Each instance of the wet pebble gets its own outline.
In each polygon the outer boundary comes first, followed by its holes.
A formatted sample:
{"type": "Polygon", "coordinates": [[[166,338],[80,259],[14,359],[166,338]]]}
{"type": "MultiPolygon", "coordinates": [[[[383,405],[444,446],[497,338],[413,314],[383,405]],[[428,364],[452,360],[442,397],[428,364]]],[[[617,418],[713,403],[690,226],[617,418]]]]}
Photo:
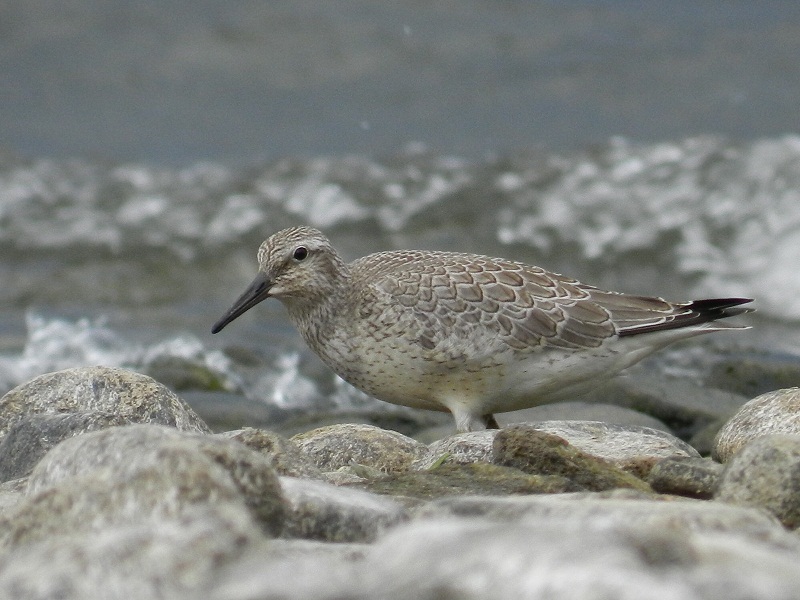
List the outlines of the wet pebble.
{"type": "Polygon", "coordinates": [[[713,457],[724,463],[749,442],[759,437],[774,434],[785,434],[800,435],[800,388],[788,388],[769,392],[756,397],[744,404],[726,423],[719,431],[714,442],[713,457]]]}
{"type": "Polygon", "coordinates": [[[724,466],[710,459],[687,457],[672,457],[658,461],[650,472],[647,479],[653,490],[659,493],[672,494],[701,499],[708,499],[712,497],[717,487],[724,466]]]}

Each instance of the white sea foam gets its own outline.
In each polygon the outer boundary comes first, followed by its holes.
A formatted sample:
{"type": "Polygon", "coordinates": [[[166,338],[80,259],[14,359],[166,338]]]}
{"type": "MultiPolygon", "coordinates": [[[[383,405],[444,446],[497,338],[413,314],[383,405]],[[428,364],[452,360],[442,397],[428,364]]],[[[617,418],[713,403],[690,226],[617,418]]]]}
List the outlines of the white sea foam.
{"type": "Polygon", "coordinates": [[[314,381],[302,373],[300,369],[300,355],[296,352],[289,352],[279,356],[272,368],[266,369],[251,383],[244,383],[244,392],[250,398],[262,400],[280,408],[308,408],[319,403],[321,399],[320,393],[314,381]]]}
{"type": "Polygon", "coordinates": [[[577,245],[588,259],[602,258],[611,263],[621,254],[656,248],[675,253],[675,271],[698,276],[696,294],[751,296],[757,298],[759,310],[782,318],[800,319],[800,278],[796,267],[800,262],[800,136],[760,141],[738,149],[716,138],[692,138],[679,143],[640,146],[618,138],[599,156],[582,156],[569,159],[551,159],[549,179],[543,176],[547,168],[539,164],[513,177],[505,172],[497,177],[497,187],[511,194],[512,201],[499,212],[498,238],[505,243],[524,242],[547,250],[567,242],[577,245]]]}
{"type": "Polygon", "coordinates": [[[334,410],[350,410],[374,406],[376,401],[356,390],[331,373],[327,375],[333,383],[336,392],[325,398],[315,381],[302,371],[300,353],[292,351],[279,354],[273,364],[258,369],[257,373],[250,373],[248,369],[240,369],[221,351],[206,348],[200,340],[193,335],[183,334],[150,344],[135,343],[109,325],[105,318],[71,320],[60,318],[49,318],[30,312],[26,317],[28,336],[22,352],[0,355],[0,394],[41,374],[76,367],[98,365],[127,368],[146,373],[153,366],[175,359],[187,364],[200,367],[212,373],[232,391],[240,391],[252,399],[285,409],[308,409],[325,406],[334,410]]]}
{"type": "Polygon", "coordinates": [[[0,389],[9,389],[41,374],[75,367],[101,365],[105,366],[129,368],[146,372],[149,366],[170,358],[176,358],[202,367],[214,373],[232,389],[238,385],[229,360],[221,351],[208,349],[194,336],[185,334],[149,345],[132,342],[108,325],[105,318],[69,320],[60,318],[48,318],[35,313],[27,313],[26,318],[28,336],[24,347],[20,353],[0,355],[0,389]]]}
{"type": "MultiPolygon", "coordinates": [[[[10,160],[0,172],[0,246],[42,262],[25,268],[49,273],[54,260],[64,264],[74,256],[79,278],[94,266],[115,269],[121,255],[138,275],[142,291],[177,286],[176,277],[198,282],[207,266],[246,248],[250,255],[265,236],[285,224],[304,222],[324,228],[337,241],[350,234],[349,249],[363,246],[360,234],[370,236],[377,247],[393,241],[408,246],[418,243],[414,235],[428,223],[445,223],[444,241],[464,251],[483,251],[470,238],[497,239],[501,244],[522,243],[553,254],[578,248],[581,260],[602,262],[612,270],[622,257],[627,265],[649,267],[638,255],[643,251],[660,257],[659,267],[694,283],[693,295],[755,296],[761,314],[800,320],[800,169],[800,136],[785,136],[740,145],[709,136],[652,144],[636,144],[618,137],[599,149],[567,155],[523,155],[477,164],[411,151],[384,162],[361,156],[280,161],[257,168],[237,169],[201,162],[184,169],[161,169],[137,165],[107,166],[79,160],[10,160]],[[165,268],[151,268],[160,260],[165,268]]],[[[37,294],[36,288],[4,291],[13,299],[37,294]]],[[[69,266],[55,271],[56,278],[73,276],[69,266]]],[[[425,237],[425,244],[439,243],[435,237],[425,237]]]]}

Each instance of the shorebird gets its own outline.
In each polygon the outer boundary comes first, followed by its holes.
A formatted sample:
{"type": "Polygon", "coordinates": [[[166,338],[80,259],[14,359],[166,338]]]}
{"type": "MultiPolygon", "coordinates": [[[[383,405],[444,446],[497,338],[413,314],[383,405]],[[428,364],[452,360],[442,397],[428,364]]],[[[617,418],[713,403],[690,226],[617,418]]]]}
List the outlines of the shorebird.
{"type": "Polygon", "coordinates": [[[373,397],[393,404],[452,413],[459,432],[498,427],[493,413],[512,411],[571,397],[589,389],[671,343],[705,333],[746,327],[717,321],[751,310],[739,306],[752,300],[745,298],[717,298],[675,303],[659,298],[606,291],[537,267],[505,259],[463,253],[409,250],[378,252],[346,264],[323,233],[311,227],[292,227],[273,234],[258,248],[258,276],[212,329],[213,334],[265,299],[275,297],[285,305],[289,318],[312,350],[341,378],[373,397]]]}

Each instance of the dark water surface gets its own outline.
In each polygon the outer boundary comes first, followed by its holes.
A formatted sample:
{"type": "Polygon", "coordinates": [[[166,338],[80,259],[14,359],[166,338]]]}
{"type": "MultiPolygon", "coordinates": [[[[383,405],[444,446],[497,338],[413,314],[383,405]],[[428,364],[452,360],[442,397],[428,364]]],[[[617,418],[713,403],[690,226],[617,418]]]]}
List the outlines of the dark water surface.
{"type": "Polygon", "coordinates": [[[795,2],[672,2],[644,1],[566,2],[494,1],[380,2],[352,0],[324,3],[308,0],[222,2],[210,0],[128,1],[124,2],[31,0],[0,5],[0,143],[27,156],[83,157],[186,165],[200,159],[253,161],[295,155],[394,154],[408,142],[423,142],[435,152],[473,158],[537,147],[549,150],[574,150],[619,135],[650,142],[709,133],[745,140],[797,132],[800,84],[800,6],[795,2]]]}

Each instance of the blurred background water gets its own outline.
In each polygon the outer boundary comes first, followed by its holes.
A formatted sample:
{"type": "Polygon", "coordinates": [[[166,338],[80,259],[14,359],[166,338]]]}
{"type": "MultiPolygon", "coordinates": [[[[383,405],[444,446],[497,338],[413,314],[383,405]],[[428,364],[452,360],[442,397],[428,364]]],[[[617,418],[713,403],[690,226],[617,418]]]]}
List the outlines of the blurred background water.
{"type": "Polygon", "coordinates": [[[736,352],[758,353],[789,362],[800,356],[800,59],[800,5],[794,2],[516,1],[289,2],[29,0],[0,3],[0,394],[39,373],[82,364],[121,365],[148,372],[186,394],[216,392],[219,406],[243,396],[277,410],[381,408],[337,380],[307,351],[277,302],[266,302],[213,338],[209,327],[252,279],[259,242],[283,226],[304,223],[323,228],[347,259],[386,248],[418,247],[477,252],[532,262],[600,286],[679,299],[726,295],[756,297],[755,328],[739,335],[713,336],[656,356],[644,367],[701,378],[710,360],[736,352]]]}

